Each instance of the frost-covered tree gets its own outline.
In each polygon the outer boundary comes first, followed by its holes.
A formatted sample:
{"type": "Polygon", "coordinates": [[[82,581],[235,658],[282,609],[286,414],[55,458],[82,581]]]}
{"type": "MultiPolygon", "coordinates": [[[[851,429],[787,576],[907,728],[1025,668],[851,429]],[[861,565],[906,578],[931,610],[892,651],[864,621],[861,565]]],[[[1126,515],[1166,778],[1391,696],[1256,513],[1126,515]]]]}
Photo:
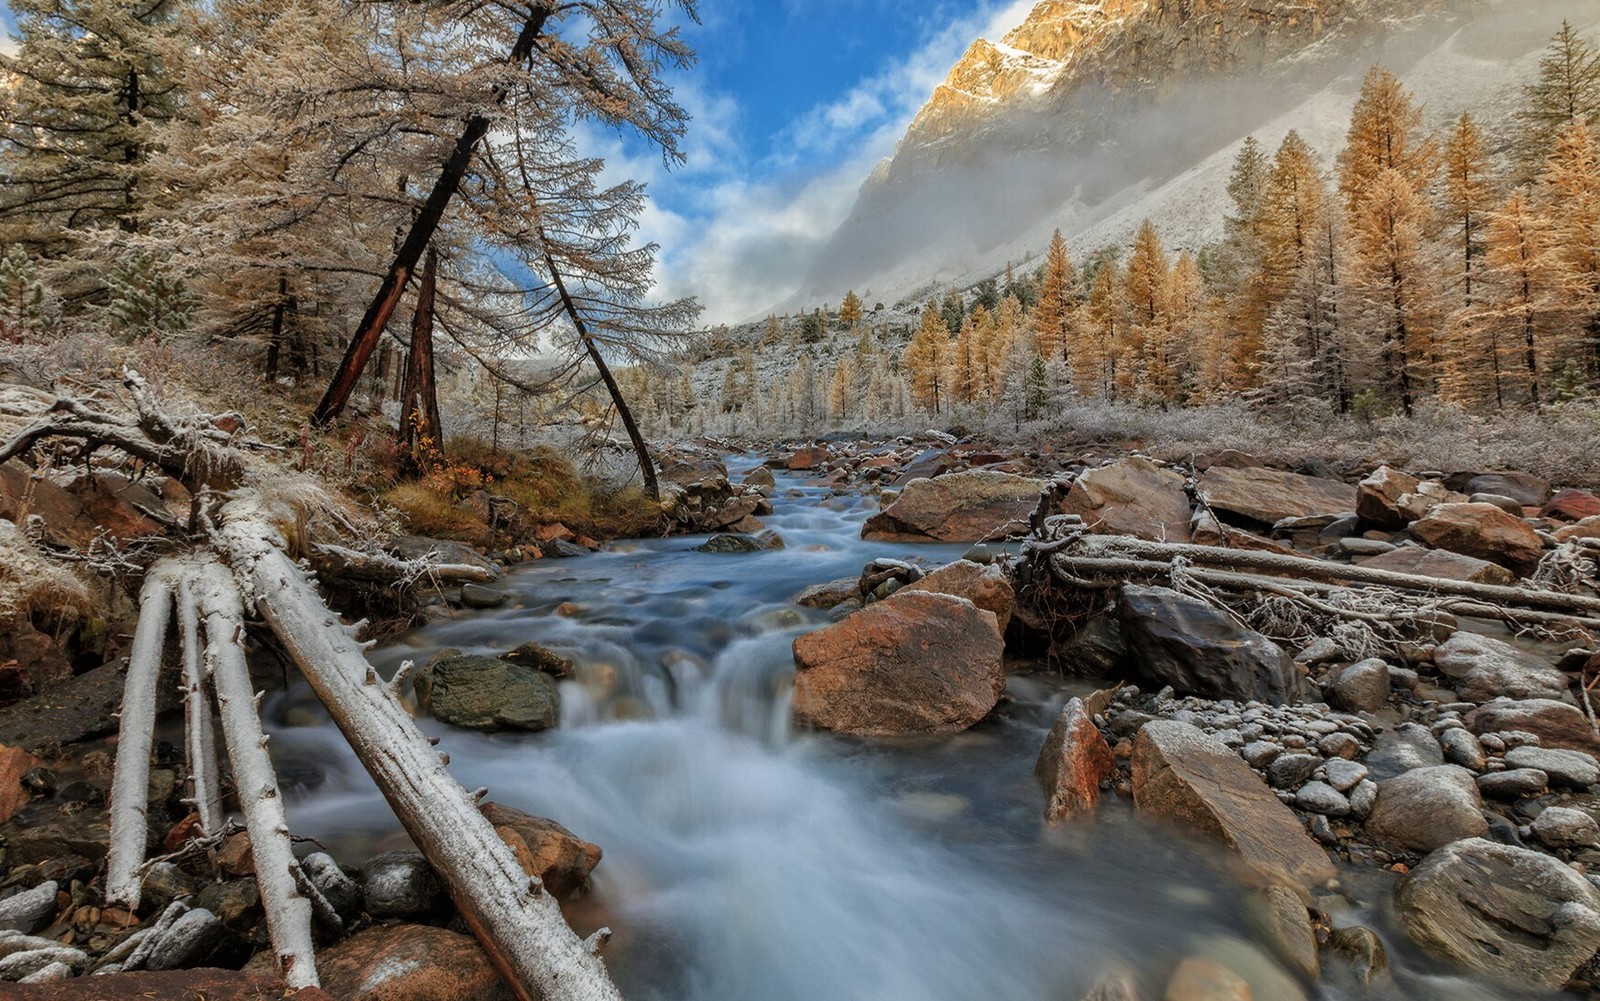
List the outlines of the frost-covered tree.
{"type": "Polygon", "coordinates": [[[16,23],[17,49],[0,59],[0,165],[0,240],[23,243],[52,257],[65,253],[82,232],[109,229],[133,234],[146,227],[155,210],[150,203],[161,194],[148,172],[149,155],[159,147],[162,127],[177,114],[181,101],[176,64],[184,54],[177,18],[184,6],[179,0],[12,0],[9,6],[16,23]]]}
{"type": "Polygon", "coordinates": [[[34,340],[41,332],[44,318],[45,288],[39,278],[36,259],[22,246],[14,243],[0,258],[0,341],[16,343],[34,340]]]}
{"type": "Polygon", "coordinates": [[[1600,50],[1579,35],[1570,21],[1564,21],[1541,58],[1537,78],[1525,88],[1525,105],[1516,118],[1521,128],[1515,147],[1523,180],[1537,176],[1561,132],[1574,122],[1581,121],[1591,126],[1600,125],[1600,58],[1600,50]]]}
{"type": "Polygon", "coordinates": [[[940,414],[949,402],[950,373],[953,367],[953,347],[950,331],[938,305],[931,301],[923,310],[918,331],[905,349],[901,363],[909,378],[912,396],[917,405],[933,415],[940,414]]]}
{"type": "Polygon", "coordinates": [[[1053,234],[1047,249],[1036,299],[1032,312],[1034,333],[1038,349],[1047,359],[1066,358],[1071,326],[1075,320],[1077,305],[1077,277],[1061,232],[1058,228],[1053,234]]]}

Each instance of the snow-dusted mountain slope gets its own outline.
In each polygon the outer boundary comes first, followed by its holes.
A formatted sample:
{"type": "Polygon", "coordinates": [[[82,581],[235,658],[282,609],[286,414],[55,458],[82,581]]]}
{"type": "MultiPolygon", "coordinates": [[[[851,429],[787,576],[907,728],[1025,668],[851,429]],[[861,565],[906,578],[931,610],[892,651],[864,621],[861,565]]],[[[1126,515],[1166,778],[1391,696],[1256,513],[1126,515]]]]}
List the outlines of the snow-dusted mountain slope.
{"type": "Polygon", "coordinates": [[[857,203],[784,310],[837,301],[851,287],[868,299],[892,302],[941,286],[966,285],[1038,256],[1058,226],[1079,254],[1109,243],[1126,244],[1143,218],[1154,219],[1170,246],[1196,246],[1219,237],[1226,207],[1225,182],[1242,139],[1253,133],[1269,151],[1295,128],[1330,162],[1341,143],[1361,77],[1371,64],[1382,61],[1425,101],[1431,126],[1471,109],[1492,132],[1508,124],[1542,49],[1565,17],[1586,33],[1600,32],[1600,0],[1049,0],[1044,0],[1000,43],[976,40],[923,108],[895,151],[864,183],[857,203]]]}

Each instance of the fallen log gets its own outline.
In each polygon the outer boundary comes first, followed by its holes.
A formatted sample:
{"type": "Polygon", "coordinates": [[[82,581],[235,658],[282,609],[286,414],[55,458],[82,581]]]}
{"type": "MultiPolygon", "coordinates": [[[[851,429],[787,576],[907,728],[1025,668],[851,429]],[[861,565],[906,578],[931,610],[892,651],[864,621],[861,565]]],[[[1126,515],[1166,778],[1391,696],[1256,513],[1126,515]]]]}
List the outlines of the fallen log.
{"type": "Polygon", "coordinates": [[[1461,597],[1508,607],[1575,613],[1583,617],[1600,617],[1600,598],[1555,591],[1458,581],[1275,553],[1187,544],[1148,542],[1128,537],[1083,535],[1037,546],[1035,550],[1047,555],[1052,563],[1069,573],[1075,561],[1085,559],[1123,559],[1171,565],[1178,561],[1189,567],[1252,572],[1272,578],[1281,577],[1346,585],[1359,584],[1376,585],[1400,591],[1461,597]]]}
{"type": "Polygon", "coordinates": [[[259,613],[266,619],[390,804],[409,835],[443,877],[451,897],[506,982],[522,1001],[613,1001],[621,998],[598,955],[610,933],[604,929],[583,941],[566,924],[558,904],[537,878],[526,875],[512,852],[478,810],[474,799],[449,773],[442,758],[402,706],[393,687],[382,682],[365,657],[364,648],[334,619],[301,569],[287,557],[272,517],[247,496],[224,505],[212,537],[224,558],[253,596],[259,613]]]}
{"type": "Polygon", "coordinates": [[[201,829],[208,836],[220,833],[224,822],[215,730],[210,702],[207,698],[197,604],[188,581],[179,580],[177,600],[182,647],[185,720],[185,753],[188,764],[190,801],[199,816],[201,829]]]}
{"type": "Polygon", "coordinates": [[[427,558],[405,559],[378,552],[367,552],[332,544],[316,544],[311,547],[310,559],[313,566],[323,580],[336,579],[401,585],[418,581],[428,581],[439,584],[482,583],[498,579],[498,573],[490,568],[466,564],[441,563],[427,558]]]}
{"type": "Polygon", "coordinates": [[[130,653],[121,712],[120,738],[115,759],[110,808],[111,842],[109,846],[105,887],[108,901],[136,908],[140,895],[139,870],[144,861],[148,831],[147,821],[149,769],[157,702],[157,686],[168,625],[174,602],[174,582],[177,571],[174,561],[164,560],[154,565],[146,576],[140,597],[140,615],[130,653]]]}
{"type": "MultiPolygon", "coordinates": [[[[437,753],[401,705],[394,684],[382,684],[353,635],[328,608],[301,567],[288,557],[278,525],[297,521],[289,511],[268,509],[259,491],[250,486],[251,460],[205,417],[174,420],[160,411],[143,381],[131,371],[123,378],[137,414],[131,419],[61,398],[0,447],[9,458],[52,436],[81,440],[84,457],[104,444],[155,464],[190,488],[197,498],[195,518],[212,550],[159,564],[150,574],[125,689],[113,808],[111,900],[136,901],[146,831],[144,799],[153,719],[163,691],[156,681],[179,579],[186,582],[186,600],[198,602],[207,642],[207,659],[252,843],[274,949],[292,986],[317,983],[307,921],[317,901],[289,851],[288,832],[242,654],[243,596],[248,595],[316,692],[419,848],[442,876],[457,907],[514,994],[524,1001],[621,1001],[599,954],[611,934],[607,928],[580,940],[538,877],[529,877],[437,753]]],[[[191,699],[192,730],[186,740],[204,766],[203,699],[190,667],[191,643],[183,686],[191,699]]],[[[185,641],[196,639],[186,611],[178,623],[185,641]]],[[[203,802],[206,778],[197,772],[195,799],[203,802]]],[[[478,568],[448,567],[446,573],[485,573],[478,568]]],[[[389,572],[389,562],[355,561],[389,572]]]]}
{"type": "Polygon", "coordinates": [[[263,733],[242,641],[244,631],[242,598],[232,575],[213,560],[206,560],[195,572],[194,595],[206,628],[206,674],[212,681],[235,784],[249,834],[255,874],[273,948],[286,985],[292,989],[318,986],[311,934],[312,904],[299,888],[302,883],[278,784],[267,750],[268,737],[263,733]]]}

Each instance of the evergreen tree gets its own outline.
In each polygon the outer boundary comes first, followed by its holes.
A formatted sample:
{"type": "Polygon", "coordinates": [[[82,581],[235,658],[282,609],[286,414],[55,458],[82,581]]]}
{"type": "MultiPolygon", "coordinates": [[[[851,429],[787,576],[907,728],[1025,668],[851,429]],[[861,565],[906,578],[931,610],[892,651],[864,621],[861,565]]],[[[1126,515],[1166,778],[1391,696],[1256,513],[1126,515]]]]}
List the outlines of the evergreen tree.
{"type": "Polygon", "coordinates": [[[1523,181],[1537,176],[1561,132],[1573,123],[1581,121],[1591,126],[1600,125],[1600,58],[1600,50],[1580,36],[1569,21],[1564,21],[1541,59],[1537,79],[1525,88],[1525,106],[1517,116],[1521,128],[1515,147],[1523,181]]]}
{"type": "Polygon", "coordinates": [[[148,172],[148,158],[158,146],[162,126],[177,113],[181,100],[177,79],[183,71],[171,62],[186,51],[179,38],[181,4],[175,0],[11,0],[19,44],[14,55],[0,56],[0,70],[9,85],[0,89],[0,239],[25,242],[50,254],[60,254],[75,231],[109,229],[132,233],[143,228],[157,190],[148,172]]]}
{"type": "Polygon", "coordinates": [[[960,292],[953,289],[947,292],[939,306],[940,312],[948,333],[953,333],[959,329],[966,315],[966,307],[964,299],[960,292]]]}
{"type": "Polygon", "coordinates": [[[974,305],[980,305],[992,312],[998,308],[1001,292],[997,280],[993,278],[987,278],[979,282],[974,290],[974,305]]]}
{"type": "Polygon", "coordinates": [[[34,258],[20,245],[13,244],[0,259],[0,341],[18,343],[36,339],[42,331],[45,295],[34,258]]]}
{"type": "Polygon", "coordinates": [[[187,329],[193,313],[193,299],[186,282],[170,273],[169,269],[153,258],[140,252],[128,254],[107,279],[109,300],[104,310],[104,323],[111,334],[131,339],[149,337],[159,340],[187,329]]]}

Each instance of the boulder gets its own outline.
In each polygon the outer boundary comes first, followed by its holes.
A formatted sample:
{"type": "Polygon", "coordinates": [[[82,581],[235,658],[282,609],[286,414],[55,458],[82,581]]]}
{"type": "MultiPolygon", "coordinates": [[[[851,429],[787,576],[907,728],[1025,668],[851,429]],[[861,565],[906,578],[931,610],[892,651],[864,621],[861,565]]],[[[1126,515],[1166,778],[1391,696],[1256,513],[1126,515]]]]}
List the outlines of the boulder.
{"type": "Polygon", "coordinates": [[[948,451],[941,448],[932,448],[924,451],[907,463],[890,486],[900,488],[917,479],[930,479],[943,475],[956,467],[957,459],[948,451]]]}
{"type": "Polygon", "coordinates": [[[792,647],[797,666],[793,710],[798,722],[825,730],[869,736],[960,732],[982,720],[995,707],[1004,691],[1003,641],[994,615],[961,598],[928,592],[912,592],[873,604],[839,622],[796,639],[792,647]]]}
{"type": "Polygon", "coordinates": [[[40,763],[23,749],[0,744],[0,824],[6,823],[29,798],[29,790],[21,784],[24,775],[40,763]]]}
{"type": "Polygon", "coordinates": [[[442,722],[474,730],[541,730],[555,726],[559,718],[560,699],[557,684],[551,676],[533,667],[488,656],[467,655],[440,660],[424,671],[418,680],[418,693],[424,707],[442,722]]]}
{"type": "Polygon", "coordinates": [[[1434,665],[1448,678],[1463,701],[1481,703],[1503,696],[1515,699],[1558,698],[1567,691],[1567,679],[1560,671],[1545,661],[1499,640],[1465,631],[1458,631],[1434,650],[1434,665]]]}
{"type": "Polygon", "coordinates": [[[953,562],[903,586],[896,594],[919,591],[925,591],[951,595],[969,600],[980,609],[990,611],[995,615],[997,627],[1004,635],[1011,619],[1015,596],[1014,589],[1000,567],[995,565],[986,566],[963,559],[953,562]]]}
{"type": "Polygon", "coordinates": [[[1558,529],[1552,533],[1557,542],[1563,542],[1581,539],[1600,539],[1600,516],[1590,516],[1570,525],[1558,529]]]}
{"type": "Polygon", "coordinates": [[[1551,494],[1551,485],[1549,481],[1529,473],[1517,471],[1483,473],[1479,472],[1454,473],[1445,478],[1444,485],[1454,491],[1467,494],[1486,493],[1508,497],[1525,507],[1536,507],[1544,504],[1551,494]]]}
{"type": "Polygon", "coordinates": [[[766,466],[759,466],[749,472],[742,481],[742,485],[755,489],[764,493],[774,490],[776,486],[775,478],[770,468],[766,466]]]}
{"type": "Polygon", "coordinates": [[[1395,896],[1397,919],[1417,944],[1468,969],[1496,977],[1514,985],[1559,990],[1600,948],[1600,894],[1586,879],[1554,857],[1520,847],[1472,837],[1437,849],[1398,883],[1395,896]]]}
{"type": "Polygon", "coordinates": [[[1580,810],[1555,806],[1550,806],[1543,810],[1530,825],[1533,836],[1544,845],[1556,849],[1578,850],[1600,846],[1600,826],[1590,814],[1580,810]]]}
{"type": "Polygon", "coordinates": [[[429,926],[406,924],[367,929],[317,953],[317,965],[323,989],[343,1001],[510,1001],[513,995],[505,988],[486,954],[471,936],[429,926]]]}
{"type": "Polygon", "coordinates": [[[1134,742],[1132,761],[1133,800],[1139,813],[1174,823],[1236,852],[1249,864],[1268,873],[1286,875],[1305,888],[1321,885],[1336,874],[1325,852],[1310,838],[1292,812],[1235,752],[1198,728],[1179,721],[1156,720],[1141,727],[1134,742]]]}
{"type": "Polygon", "coordinates": [[[1396,530],[1404,527],[1424,513],[1414,509],[1406,503],[1407,496],[1414,494],[1421,482],[1418,478],[1385,466],[1381,466],[1358,484],[1355,511],[1364,523],[1381,529],[1396,530]]]}
{"type": "Polygon", "coordinates": [[[1355,510],[1357,489],[1343,482],[1259,467],[1245,468],[1213,466],[1200,476],[1196,493],[1212,510],[1226,512],[1270,525],[1285,518],[1344,513],[1355,510]]]}
{"type": "Polygon", "coordinates": [[[849,599],[859,597],[858,585],[859,577],[852,576],[810,586],[804,589],[792,599],[792,603],[804,607],[823,609],[829,609],[849,599]]]}
{"type": "Polygon", "coordinates": [[[566,678],[572,676],[575,666],[573,661],[534,641],[530,641],[520,645],[514,649],[500,655],[501,660],[529,667],[557,678],[566,678]]]}
{"type": "MultiPolygon", "coordinates": [[[[36,752],[114,730],[117,726],[126,676],[126,659],[119,659],[79,675],[53,689],[0,709],[0,743],[36,752]]],[[[180,703],[180,686],[175,682],[157,687],[158,713],[174,708],[180,703]]]]}
{"type": "Polygon", "coordinates": [[[1467,715],[1464,722],[1477,735],[1509,731],[1521,731],[1534,734],[1543,746],[1581,751],[1592,754],[1600,754],[1600,742],[1582,711],[1572,704],[1550,699],[1527,699],[1489,702],[1467,715]]]}
{"type": "Polygon", "coordinates": [[[696,547],[694,551],[716,554],[736,554],[762,552],[766,547],[755,536],[742,534],[719,534],[713,536],[704,543],[696,547]]]}
{"type": "Polygon", "coordinates": [[[1528,572],[1536,566],[1543,553],[1543,542],[1530,524],[1490,504],[1451,503],[1439,505],[1425,517],[1411,524],[1410,532],[1429,546],[1491,561],[1518,572],[1528,572]]]}
{"type": "Polygon", "coordinates": [[[1024,528],[1038,504],[1043,481],[1005,473],[978,470],[947,474],[934,479],[912,480],[888,508],[868,520],[861,531],[863,539],[902,542],[950,542],[973,543],[1004,535],[1010,530],[1024,528]]]}
{"type": "Polygon", "coordinates": [[[84,513],[97,527],[113,538],[126,541],[165,534],[174,523],[161,497],[144,484],[134,482],[117,473],[98,472],[77,478],[67,489],[82,503],[84,513]]]}
{"type": "Polygon", "coordinates": [[[1600,515],[1600,498],[1590,491],[1575,489],[1565,489],[1558,492],[1545,504],[1540,513],[1542,517],[1570,522],[1574,522],[1600,515]]]}
{"type": "Polygon", "coordinates": [[[1486,835],[1488,827],[1482,813],[1482,801],[1472,773],[1456,765],[1438,765],[1414,769],[1379,783],[1377,799],[1365,825],[1366,834],[1379,844],[1394,850],[1428,852],[1455,841],[1486,835]]]}
{"type": "Polygon", "coordinates": [[[1244,627],[1218,608],[1166,588],[1129,585],[1122,587],[1116,608],[1122,636],[1140,675],[1158,686],[1169,684],[1183,693],[1218,699],[1258,700],[1280,705],[1295,700],[1301,689],[1300,674],[1287,653],[1271,640],[1244,627]]]}
{"type": "Polygon", "coordinates": [[[96,527],[92,517],[85,513],[82,500],[46,476],[34,476],[33,471],[16,461],[0,464],[0,517],[19,526],[26,525],[29,518],[35,516],[39,518],[45,541],[64,548],[81,549],[87,547],[96,534],[96,527]]]}
{"type": "Polygon", "coordinates": [[[1382,707],[1389,697],[1390,689],[1390,678],[1388,665],[1380,659],[1370,658],[1351,665],[1338,672],[1325,689],[1324,695],[1335,708],[1348,712],[1375,712],[1382,707]]]}
{"type": "Polygon", "coordinates": [[[812,446],[799,449],[788,458],[785,466],[792,471],[807,471],[819,469],[827,464],[832,458],[831,454],[825,446],[812,446]]]}
{"type": "Polygon", "coordinates": [[[1055,823],[1093,808],[1099,798],[1100,783],[1112,777],[1116,767],[1112,749],[1094,723],[1082,700],[1073,697],[1066,703],[1047,736],[1033,771],[1047,794],[1044,812],[1047,821],[1055,823]]]}
{"type": "Polygon", "coordinates": [[[480,811],[509,846],[526,872],[541,879],[546,889],[558,898],[564,898],[584,888],[591,873],[601,860],[602,852],[598,846],[581,839],[554,821],[533,816],[505,805],[488,802],[480,805],[480,811]]]}
{"type": "Polygon", "coordinates": [[[397,850],[380,853],[367,860],[361,867],[362,884],[366,910],[374,918],[414,918],[429,915],[444,899],[444,886],[421,852],[414,850],[397,850]]]}
{"type": "Polygon", "coordinates": [[[1524,745],[1508,750],[1505,755],[1506,767],[1514,769],[1534,769],[1544,773],[1551,785],[1582,790],[1586,790],[1600,783],[1600,764],[1593,755],[1580,751],[1524,745]]]}
{"type": "Polygon", "coordinates": [[[1375,569],[1467,582],[1508,585],[1514,583],[1516,577],[1511,571],[1495,563],[1443,549],[1427,549],[1413,545],[1405,545],[1376,556],[1358,559],[1358,565],[1375,569]]]}
{"type": "Polygon", "coordinates": [[[1061,505],[1061,512],[1080,515],[1092,531],[1108,534],[1129,535],[1153,541],[1190,542],[1190,502],[1185,490],[1185,477],[1142,457],[1131,457],[1101,468],[1084,472],[1077,477],[1061,505]]]}
{"type": "Polygon", "coordinates": [[[57,899],[58,883],[53,880],[47,880],[30,889],[24,890],[0,900],[0,932],[10,931],[30,935],[49,925],[58,912],[57,899]]]}

